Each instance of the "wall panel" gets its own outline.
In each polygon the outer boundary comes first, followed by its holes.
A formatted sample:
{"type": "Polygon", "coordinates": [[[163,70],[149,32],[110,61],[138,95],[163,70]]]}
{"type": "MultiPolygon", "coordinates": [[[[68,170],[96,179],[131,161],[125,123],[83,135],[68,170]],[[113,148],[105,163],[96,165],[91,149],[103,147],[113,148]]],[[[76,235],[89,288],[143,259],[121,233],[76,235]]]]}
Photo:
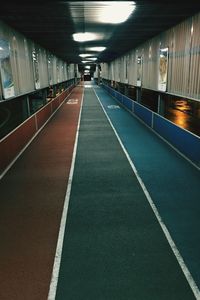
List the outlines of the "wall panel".
{"type": "Polygon", "coordinates": [[[169,50],[167,86],[167,92],[176,95],[200,100],[200,13],[199,13],[172,28],[145,42],[145,43],[130,51],[121,57],[116,59],[108,64],[102,64],[102,77],[108,79],[124,83],[128,83],[137,86],[137,57],[141,56],[143,58],[142,73],[142,87],[147,89],[158,90],[158,78],[159,56],[159,52],[160,48],[168,48],[169,50]]]}

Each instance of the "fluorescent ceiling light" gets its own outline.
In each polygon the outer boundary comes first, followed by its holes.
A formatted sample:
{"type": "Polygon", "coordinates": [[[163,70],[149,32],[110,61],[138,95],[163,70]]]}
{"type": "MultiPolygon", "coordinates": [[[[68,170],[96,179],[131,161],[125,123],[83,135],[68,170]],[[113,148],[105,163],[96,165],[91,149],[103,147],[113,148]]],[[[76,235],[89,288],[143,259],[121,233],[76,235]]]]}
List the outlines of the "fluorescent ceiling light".
{"type": "Polygon", "coordinates": [[[90,69],[90,66],[85,66],[86,69],[90,69]]]}
{"type": "Polygon", "coordinates": [[[0,50],[3,50],[2,46],[1,48],[0,46],[0,50]]]}
{"type": "Polygon", "coordinates": [[[79,56],[84,58],[85,57],[90,57],[92,55],[90,54],[79,54],[79,56]]]}
{"type": "Polygon", "coordinates": [[[82,63],[91,63],[88,61],[84,61],[83,59],[82,63]]]}
{"type": "Polygon", "coordinates": [[[164,48],[159,50],[162,52],[164,52],[168,51],[168,48],[164,48]]]}
{"type": "Polygon", "coordinates": [[[82,42],[94,40],[98,39],[98,35],[93,33],[87,32],[83,33],[77,33],[73,34],[73,39],[78,42],[82,42]]]}
{"type": "Polygon", "coordinates": [[[99,10],[98,21],[102,23],[107,23],[116,24],[125,22],[129,17],[131,15],[135,8],[135,2],[131,1],[106,1],[102,2],[99,2],[103,4],[101,8],[99,10]]]}
{"type": "Polygon", "coordinates": [[[89,58],[90,57],[86,58],[91,61],[94,61],[98,59],[95,57],[91,57],[89,58]]]}
{"type": "Polygon", "coordinates": [[[99,46],[100,47],[92,47],[88,48],[88,50],[93,51],[95,51],[100,52],[105,50],[106,48],[107,47],[103,47],[99,46]]]}

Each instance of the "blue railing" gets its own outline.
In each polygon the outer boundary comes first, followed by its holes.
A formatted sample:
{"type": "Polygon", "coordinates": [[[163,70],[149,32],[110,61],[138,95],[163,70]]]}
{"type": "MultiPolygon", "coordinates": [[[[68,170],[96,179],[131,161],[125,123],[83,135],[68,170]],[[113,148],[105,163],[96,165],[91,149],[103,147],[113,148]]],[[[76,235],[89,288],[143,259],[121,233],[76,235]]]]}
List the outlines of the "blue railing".
{"type": "Polygon", "coordinates": [[[200,138],[194,134],[180,127],[168,120],[163,117],[140,104],[139,103],[116,91],[112,88],[104,84],[103,83],[102,87],[106,90],[124,106],[131,112],[140,118],[144,123],[150,127],[157,133],[182,153],[194,163],[200,168],[200,138]]]}

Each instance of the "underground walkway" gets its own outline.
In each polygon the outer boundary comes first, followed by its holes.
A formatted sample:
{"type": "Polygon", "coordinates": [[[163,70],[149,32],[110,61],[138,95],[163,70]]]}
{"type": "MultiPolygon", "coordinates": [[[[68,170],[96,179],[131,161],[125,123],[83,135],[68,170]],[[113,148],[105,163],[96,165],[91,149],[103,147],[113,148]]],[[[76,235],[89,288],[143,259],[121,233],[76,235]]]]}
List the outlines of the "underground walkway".
{"type": "MultiPolygon", "coordinates": [[[[162,178],[162,171],[155,181],[154,173],[158,170],[148,148],[141,147],[141,141],[160,143],[164,152],[187,165],[188,174],[198,182],[199,174],[162,141],[157,137],[153,137],[151,132],[115,103],[116,102],[101,89],[85,82],[84,95],[82,86],[76,87],[66,102],[4,177],[0,184],[1,201],[0,206],[0,236],[1,240],[0,261],[1,299],[40,300],[46,299],[69,300],[127,300],[131,299],[140,300],[182,300],[199,299],[199,290],[193,281],[186,278],[156,216],[149,203],[143,185],[139,183],[138,177],[126,155],[102,107],[102,105],[110,118],[132,160],[135,155],[135,163],[141,177],[153,197],[160,213],[176,241],[181,245],[183,231],[180,230],[175,214],[171,216],[165,201],[159,204],[159,199],[164,199],[161,189],[171,181],[162,178]],[[62,230],[64,234],[63,239],[56,242],[62,230]],[[66,212],[64,222],[62,217],[63,205],[66,212]],[[60,221],[66,224],[65,228],[60,228],[60,221]],[[134,143],[129,141],[131,132],[134,143]],[[57,273],[58,277],[51,277],[53,268],[53,275],[57,273]],[[70,165],[74,166],[70,173],[70,165]],[[149,167],[153,173],[149,175],[149,167]],[[81,110],[81,119],[78,118],[81,110]]],[[[188,237],[184,238],[181,250],[188,250],[188,237]]],[[[193,190],[191,203],[197,205],[196,197],[193,190]]],[[[195,269],[190,268],[196,280],[195,269]]],[[[197,254],[193,259],[198,262],[197,254]]]]}

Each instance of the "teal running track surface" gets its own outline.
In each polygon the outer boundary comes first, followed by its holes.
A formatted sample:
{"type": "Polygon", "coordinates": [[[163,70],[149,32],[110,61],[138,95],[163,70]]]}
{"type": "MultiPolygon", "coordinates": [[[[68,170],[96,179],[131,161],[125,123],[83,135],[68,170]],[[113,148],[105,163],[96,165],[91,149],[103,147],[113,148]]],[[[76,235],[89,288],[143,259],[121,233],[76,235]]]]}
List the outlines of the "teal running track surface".
{"type": "MultiPolygon", "coordinates": [[[[56,298],[58,300],[149,300],[189,300],[195,298],[185,277],[146,198],[142,189],[112,129],[92,88],[86,87],[79,132],[79,137],[68,213],[56,298]]],[[[121,109],[109,109],[107,105],[114,105],[113,100],[104,92],[99,87],[96,91],[109,114],[118,127],[121,121],[121,135],[132,132],[135,140],[142,132],[139,125],[136,131],[128,126],[133,126],[126,112],[121,109]]],[[[148,163],[152,164],[150,154],[153,150],[157,152],[160,158],[159,149],[153,149],[147,144],[144,151],[135,141],[134,145],[130,143],[129,147],[134,147],[139,161],[144,156],[149,158],[148,163]]],[[[149,139],[144,135],[147,143],[155,139],[149,131],[149,139]]],[[[140,169],[145,171],[147,167],[143,161],[140,169]]],[[[160,166],[160,175],[165,167],[160,166]]],[[[159,180],[154,178],[151,174],[151,181],[159,180]]],[[[167,147],[161,142],[162,148],[167,147]]],[[[159,196],[163,193],[159,190],[159,196]]],[[[167,150],[171,153],[171,149],[167,150]]]]}
{"type": "Polygon", "coordinates": [[[187,266],[192,274],[198,286],[200,287],[200,235],[199,231],[200,225],[200,172],[172,148],[146,126],[123,108],[117,109],[110,109],[109,106],[118,103],[101,88],[94,88],[124,145],[152,198],[177,247],[181,253],[187,266]]]}

